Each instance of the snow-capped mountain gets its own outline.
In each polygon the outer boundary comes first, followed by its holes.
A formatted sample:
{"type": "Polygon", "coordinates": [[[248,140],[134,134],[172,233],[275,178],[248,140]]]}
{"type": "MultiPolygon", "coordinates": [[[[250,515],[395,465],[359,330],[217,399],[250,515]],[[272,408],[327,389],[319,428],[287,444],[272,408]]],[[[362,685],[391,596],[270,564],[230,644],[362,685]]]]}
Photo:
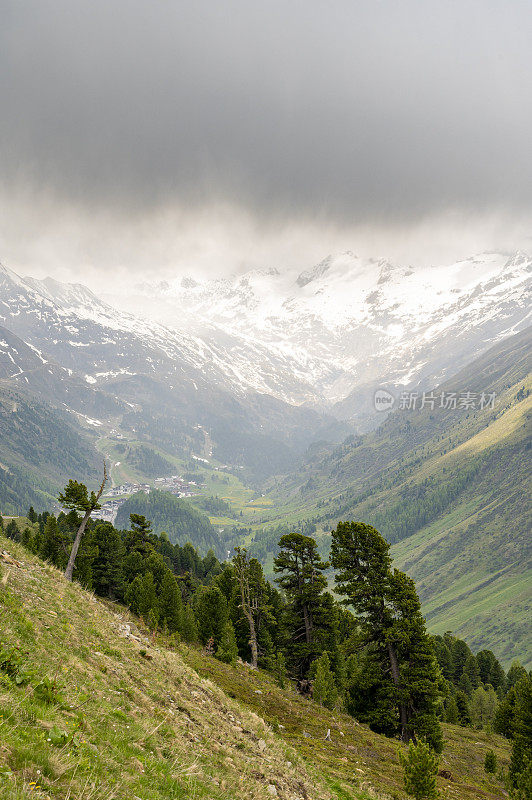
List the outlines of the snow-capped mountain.
{"type": "MultiPolygon", "coordinates": [[[[109,306],[82,285],[24,278],[0,267],[0,324],[96,388],[110,389],[140,376],[164,382],[167,389],[195,395],[221,390],[238,399],[257,392],[294,405],[308,404],[334,411],[340,417],[362,418],[369,410],[368,401],[375,387],[426,388],[448,377],[500,339],[529,325],[529,285],[532,260],[527,254],[485,253],[448,266],[414,269],[346,254],[326,259],[312,269],[296,275],[272,269],[209,281],[184,278],[142,289],[147,317],[142,318],[109,306]]],[[[134,403],[133,393],[125,399],[134,403]]]]}
{"type": "Polygon", "coordinates": [[[219,459],[234,464],[247,465],[256,473],[265,474],[286,468],[316,438],[340,439],[348,433],[346,426],[313,410],[289,405],[271,393],[258,393],[252,381],[246,381],[232,361],[229,346],[225,347],[222,334],[219,344],[213,345],[199,337],[118,311],[100,300],[84,286],[23,278],[0,266],[0,379],[38,395],[79,415],[117,420],[120,426],[175,452],[189,453],[204,448],[207,437],[219,459]]]}
{"type": "Polygon", "coordinates": [[[156,304],[159,316],[168,326],[181,325],[208,343],[212,349],[222,348],[222,360],[229,353],[232,366],[245,381],[293,403],[320,401],[335,406],[340,414],[357,414],[356,402],[345,401],[354,391],[356,398],[365,387],[388,385],[408,388],[432,385],[455,372],[501,338],[529,325],[529,286],[532,258],[525,254],[484,253],[450,265],[418,269],[396,266],[384,260],[364,260],[349,252],[336,257],[328,257],[317,266],[296,276],[275,270],[251,271],[240,276],[201,282],[187,277],[142,289],[147,304],[156,304]]]}

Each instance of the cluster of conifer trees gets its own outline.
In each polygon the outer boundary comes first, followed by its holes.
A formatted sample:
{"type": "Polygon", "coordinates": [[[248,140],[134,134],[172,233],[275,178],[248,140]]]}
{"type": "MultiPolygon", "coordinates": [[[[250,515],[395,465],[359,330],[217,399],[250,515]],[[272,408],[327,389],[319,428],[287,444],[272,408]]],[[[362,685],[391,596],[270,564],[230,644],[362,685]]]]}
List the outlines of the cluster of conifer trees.
{"type": "MultiPolygon", "coordinates": [[[[97,594],[125,603],[153,629],[159,628],[190,643],[200,643],[224,662],[235,663],[238,658],[273,672],[282,686],[290,679],[311,686],[314,700],[330,708],[340,707],[378,732],[408,740],[422,737],[438,753],[442,748],[440,720],[462,725],[489,726],[521,742],[514,772],[517,776],[527,754],[518,710],[530,700],[530,675],[516,662],[506,675],[493,653],[487,649],[473,655],[466,643],[448,633],[441,637],[428,637],[414,583],[406,574],[392,568],[388,544],[372,526],[352,522],[340,523],[332,533],[331,564],[321,558],[314,539],[297,532],[281,536],[274,566],[278,588],[265,579],[261,563],[238,547],[232,560],[221,564],[211,550],[203,559],[191,545],[172,545],[165,534],[156,536],[143,515],[131,514],[129,530],[118,530],[109,522],[90,521],[75,562],[74,578],[97,594]],[[337,601],[327,589],[331,565],[335,573],[337,601]]],[[[31,525],[22,530],[14,521],[7,525],[4,533],[63,570],[81,517],[76,512],[38,515],[31,508],[28,515],[31,525]]]]}

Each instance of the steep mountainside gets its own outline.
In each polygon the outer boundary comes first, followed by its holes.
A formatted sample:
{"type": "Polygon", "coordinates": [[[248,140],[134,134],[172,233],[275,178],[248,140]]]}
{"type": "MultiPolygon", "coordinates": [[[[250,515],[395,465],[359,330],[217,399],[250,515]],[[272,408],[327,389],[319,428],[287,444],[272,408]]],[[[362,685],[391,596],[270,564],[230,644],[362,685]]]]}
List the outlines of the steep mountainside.
{"type": "Polygon", "coordinates": [[[38,509],[48,509],[55,499],[58,491],[72,475],[81,480],[95,481],[100,465],[100,459],[91,442],[67,415],[33,399],[26,394],[6,388],[0,381],[0,508],[4,514],[19,513],[33,504],[38,509]]]}
{"type": "Polygon", "coordinates": [[[323,547],[328,539],[326,534],[339,519],[359,519],[375,525],[394,545],[392,549],[398,566],[407,570],[416,581],[430,629],[439,633],[450,628],[476,648],[489,647],[506,663],[517,657],[530,664],[532,653],[529,623],[532,544],[529,535],[532,525],[530,504],[531,392],[531,335],[529,330],[502,342],[434,392],[434,408],[396,410],[374,434],[346,440],[341,446],[314,456],[296,481],[288,481],[272,495],[282,514],[311,518],[324,532],[323,547]],[[459,406],[455,409],[440,408],[442,391],[447,396],[455,391],[459,406]],[[460,395],[467,392],[475,407],[460,408],[460,395]],[[482,410],[482,393],[487,404],[482,410]],[[494,392],[493,407],[488,399],[494,392]]]}

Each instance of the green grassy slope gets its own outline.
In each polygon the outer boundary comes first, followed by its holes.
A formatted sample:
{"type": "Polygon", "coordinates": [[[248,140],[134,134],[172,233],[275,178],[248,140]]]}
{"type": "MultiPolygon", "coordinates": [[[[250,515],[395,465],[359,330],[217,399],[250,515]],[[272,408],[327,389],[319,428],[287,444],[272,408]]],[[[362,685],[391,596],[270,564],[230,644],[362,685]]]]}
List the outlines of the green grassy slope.
{"type": "Polygon", "coordinates": [[[75,584],[67,584],[59,572],[37,560],[13,543],[1,538],[0,545],[20,562],[20,567],[0,560],[3,576],[0,586],[0,643],[8,663],[0,672],[0,796],[5,800],[56,800],[158,800],[165,797],[174,800],[227,800],[271,797],[269,786],[276,786],[280,797],[290,800],[334,798],[320,778],[257,716],[252,715],[186,666],[179,654],[152,641],[121,639],[119,629],[128,616],[121,608],[108,608],[75,584]]]}
{"type": "Polygon", "coordinates": [[[532,646],[528,622],[531,610],[530,575],[532,566],[530,490],[530,420],[532,412],[532,382],[530,376],[530,332],[526,332],[501,343],[442,388],[447,391],[497,392],[495,409],[397,411],[374,433],[345,443],[310,460],[304,472],[275,489],[271,495],[277,503],[277,517],[314,519],[325,550],[329,532],[339,519],[359,519],[375,525],[391,543],[397,566],[407,571],[416,580],[430,629],[438,633],[450,628],[477,649],[490,647],[506,665],[516,656],[529,666],[532,662],[532,646]]]}
{"type": "MultiPolygon", "coordinates": [[[[371,798],[406,800],[397,755],[399,743],[381,737],[343,714],[328,711],[288,689],[281,691],[264,671],[252,672],[245,666],[229,667],[193,648],[172,646],[162,637],[155,639],[134,626],[138,623],[123,608],[101,602],[75,584],[67,584],[60,573],[27,553],[23,548],[0,537],[1,566],[0,597],[0,796],[6,800],[157,800],[167,798],[174,800],[265,800],[274,796],[287,800],[359,800],[371,798]],[[138,639],[121,638],[120,629],[127,621],[138,639]],[[325,741],[326,730],[331,729],[331,741],[325,741]]],[[[485,750],[494,749],[502,766],[508,766],[509,743],[495,735],[445,725],[446,746],[441,767],[451,772],[453,779],[437,778],[443,800],[495,800],[504,796],[498,779],[483,772],[485,750]]]]}

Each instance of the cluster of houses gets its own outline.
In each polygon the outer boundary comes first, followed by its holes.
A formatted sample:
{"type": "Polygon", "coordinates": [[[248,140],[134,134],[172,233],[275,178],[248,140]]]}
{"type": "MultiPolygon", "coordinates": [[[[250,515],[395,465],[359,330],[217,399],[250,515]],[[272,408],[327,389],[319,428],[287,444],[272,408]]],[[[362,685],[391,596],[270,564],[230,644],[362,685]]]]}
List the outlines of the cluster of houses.
{"type": "Polygon", "coordinates": [[[168,477],[162,477],[155,479],[156,488],[166,491],[179,497],[190,497],[196,495],[200,486],[204,486],[206,484],[198,484],[194,481],[187,481],[181,476],[175,475],[168,477]]]}
{"type": "Polygon", "coordinates": [[[92,512],[91,517],[93,519],[97,519],[109,522],[114,523],[119,509],[125,501],[124,497],[119,499],[104,502],[99,510],[92,512]]]}
{"type": "Polygon", "coordinates": [[[141,484],[137,483],[130,483],[128,482],[110,489],[104,495],[108,497],[113,497],[125,495],[131,495],[143,490],[145,493],[149,494],[151,487],[150,485],[145,483],[141,484]]]}
{"type": "MultiPolygon", "coordinates": [[[[112,499],[103,501],[100,509],[91,514],[91,519],[98,519],[114,523],[119,509],[128,497],[140,491],[149,494],[152,486],[145,483],[133,483],[127,482],[107,490],[104,496],[112,499]]],[[[155,487],[180,497],[191,497],[198,494],[198,489],[206,484],[199,485],[195,482],[186,480],[181,476],[175,475],[168,477],[160,477],[155,479],[155,487]]]]}

